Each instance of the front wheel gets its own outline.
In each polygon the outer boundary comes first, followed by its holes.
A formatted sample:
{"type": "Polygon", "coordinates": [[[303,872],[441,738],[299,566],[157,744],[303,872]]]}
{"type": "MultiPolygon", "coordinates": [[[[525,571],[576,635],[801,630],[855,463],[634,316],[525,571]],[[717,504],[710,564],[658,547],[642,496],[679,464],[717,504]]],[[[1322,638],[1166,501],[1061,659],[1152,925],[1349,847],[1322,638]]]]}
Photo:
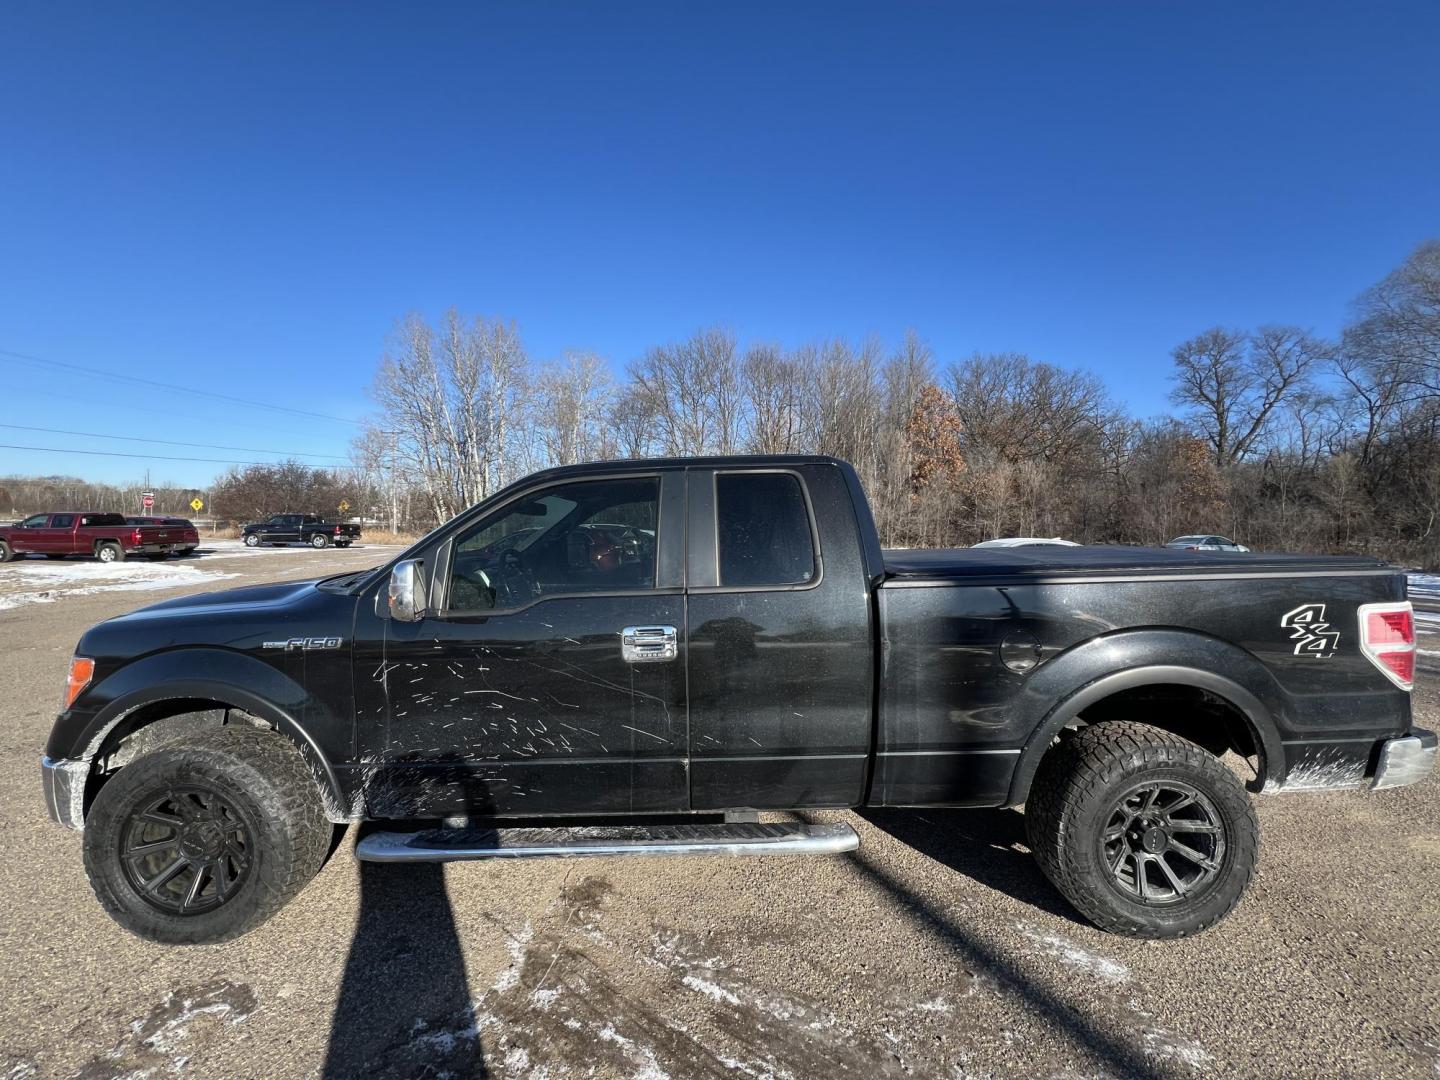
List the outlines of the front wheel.
{"type": "Polygon", "coordinates": [[[317,785],[296,748],[281,736],[249,727],[228,726],[172,741],[125,767],[101,789],[85,822],[84,851],[86,871],[99,901],[119,924],[137,936],[166,944],[214,943],[240,936],[267,920],[304,887],[322,865],[332,833],[317,785]]]}
{"type": "Polygon", "coordinates": [[[261,542],[260,535],[253,533],[245,535],[244,542],[247,547],[254,548],[260,546],[261,542]]]}
{"type": "Polygon", "coordinates": [[[1205,749],[1163,729],[1132,722],[1105,722],[1084,728],[1046,754],[1036,775],[1024,813],[1030,845],[1044,873],[1073,906],[1103,930],[1135,937],[1170,938],[1192,935],[1214,925],[1237,905],[1254,873],[1258,851],[1258,825],[1250,800],[1237,776],[1205,749]]]}
{"type": "Polygon", "coordinates": [[[317,533],[312,536],[310,543],[312,547],[318,550],[326,548],[329,543],[329,537],[325,534],[321,533],[317,533]]]}
{"type": "Polygon", "coordinates": [[[0,540],[0,563],[10,562],[17,557],[15,553],[8,543],[0,540]]]}

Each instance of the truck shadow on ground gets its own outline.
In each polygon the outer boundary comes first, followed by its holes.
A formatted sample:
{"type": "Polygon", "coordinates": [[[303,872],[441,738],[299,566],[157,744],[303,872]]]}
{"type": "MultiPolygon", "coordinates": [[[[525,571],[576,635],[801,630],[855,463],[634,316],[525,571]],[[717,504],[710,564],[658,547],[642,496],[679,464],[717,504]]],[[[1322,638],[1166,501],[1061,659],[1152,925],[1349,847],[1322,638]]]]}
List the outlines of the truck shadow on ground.
{"type": "MultiPolygon", "coordinates": [[[[979,938],[890,867],[865,851],[863,846],[846,857],[859,875],[880,888],[917,926],[940,941],[971,971],[983,972],[1000,992],[1012,998],[1078,1047],[1088,1052],[1108,1075],[1143,1080],[1163,1080],[1181,1072],[1149,1058],[1133,1038],[1133,1019],[1111,1005],[1092,1016],[1071,1003],[1059,992],[1034,981],[1012,958],[979,938]]],[[[1054,894],[1028,854],[1013,849],[1024,841],[1023,816],[1014,810],[965,810],[864,810],[860,816],[915,849],[976,880],[1079,924],[1079,918],[1054,894]]],[[[819,818],[801,811],[796,817],[814,823],[819,818]]]]}
{"type": "Polygon", "coordinates": [[[1059,918],[1088,927],[1045,878],[1028,850],[1022,813],[1014,809],[937,809],[915,810],[864,809],[856,814],[902,843],[954,871],[1059,918]]]}
{"type": "Polygon", "coordinates": [[[449,1076],[479,1078],[489,1075],[474,1024],[455,1026],[455,1018],[473,1009],[466,969],[440,862],[397,865],[360,862],[360,908],[357,928],[347,959],[321,1076],[326,1080],[359,1077],[449,1076]]]}

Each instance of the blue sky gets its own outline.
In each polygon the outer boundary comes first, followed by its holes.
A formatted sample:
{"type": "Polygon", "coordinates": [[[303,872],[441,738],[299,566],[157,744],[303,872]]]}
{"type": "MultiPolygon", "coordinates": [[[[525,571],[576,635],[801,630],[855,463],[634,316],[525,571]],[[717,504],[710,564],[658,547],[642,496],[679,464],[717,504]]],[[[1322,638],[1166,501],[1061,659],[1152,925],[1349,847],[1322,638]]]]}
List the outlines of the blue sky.
{"type": "MultiPolygon", "coordinates": [[[[1354,296],[1440,228],[1440,82],[1434,76],[1440,5],[725,4],[286,5],[69,5],[9,3],[0,16],[0,350],[355,419],[389,330],[405,311],[459,309],[516,319],[536,356],[588,347],[621,366],[648,346],[716,322],[777,343],[919,330],[943,361],[992,349],[1095,370],[1142,416],[1165,408],[1169,348],[1206,326],[1287,322],[1333,333],[1354,296]]],[[[0,352],[0,423],[342,455],[355,426],[36,368],[0,352]]],[[[147,461],[0,450],[0,474],[62,471],[110,481],[142,476],[147,461]]],[[[272,456],[121,443],[0,428],[0,443],[251,459],[272,456]]],[[[223,465],[152,461],[153,478],[203,484],[223,465]]]]}

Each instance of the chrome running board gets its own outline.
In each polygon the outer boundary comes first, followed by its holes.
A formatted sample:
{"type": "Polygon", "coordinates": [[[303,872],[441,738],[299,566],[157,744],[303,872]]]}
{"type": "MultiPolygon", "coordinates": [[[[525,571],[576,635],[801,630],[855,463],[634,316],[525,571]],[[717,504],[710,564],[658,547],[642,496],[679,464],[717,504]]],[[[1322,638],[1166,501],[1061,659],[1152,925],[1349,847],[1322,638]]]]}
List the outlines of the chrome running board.
{"type": "Polygon", "coordinates": [[[362,838],[355,848],[358,859],[371,862],[426,862],[508,858],[631,856],[829,854],[855,850],[859,837],[848,824],[748,823],[683,825],[562,826],[547,828],[432,828],[410,832],[374,832],[362,838]]]}

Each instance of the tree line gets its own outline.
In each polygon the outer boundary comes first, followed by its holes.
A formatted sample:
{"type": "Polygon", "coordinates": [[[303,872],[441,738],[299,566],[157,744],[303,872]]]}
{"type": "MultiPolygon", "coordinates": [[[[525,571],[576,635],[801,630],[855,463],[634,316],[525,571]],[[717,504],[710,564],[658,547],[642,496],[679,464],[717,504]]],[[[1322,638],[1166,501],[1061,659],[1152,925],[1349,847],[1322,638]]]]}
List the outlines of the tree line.
{"type": "Polygon", "coordinates": [[[1177,345],[1170,356],[1173,414],[1140,419],[1118,405],[1098,376],[1007,352],[942,361],[915,332],[893,348],[874,340],[825,340],[793,348],[741,342],[731,330],[715,326],[648,350],[617,376],[599,356],[577,351],[544,363],[530,356],[514,323],[450,311],[436,324],[415,313],[401,321],[373,382],[378,415],[354,448],[359,471],[410,527],[429,527],[537,468],[608,458],[736,453],[825,453],[853,461],[866,485],[885,544],[960,545],[1004,535],[1060,536],[1081,542],[1156,543],[1190,532],[1226,534],[1259,549],[1372,553],[1433,567],[1440,558],[1440,241],[1430,241],[1357,299],[1345,330],[1333,341],[1289,325],[1208,329],[1177,345]]]}
{"type": "MultiPolygon", "coordinates": [[[[1356,300],[1342,332],[1332,341],[1291,325],[1207,329],[1176,345],[1170,356],[1173,413],[1137,418],[1116,402],[1099,376],[1012,353],[939,359],[916,332],[891,347],[877,340],[827,339],[793,348],[742,342],[726,327],[703,328],[684,340],[653,346],[618,373],[600,356],[576,351],[545,362],[531,356],[513,322],[448,312],[436,324],[414,313],[398,323],[371,388],[377,411],[353,446],[350,469],[317,469],[294,461],[232,469],[210,488],[207,510],[237,520],[292,509],[332,514],[343,500],[357,513],[422,532],[538,468],[614,458],[732,453],[824,453],[853,461],[870,496],[884,543],[894,546],[959,546],[998,536],[1058,536],[1084,543],[1155,544],[1185,533],[1219,533],[1258,549],[1370,553],[1413,565],[1440,566],[1440,241],[1429,241],[1356,300]]],[[[78,481],[0,481],[0,504],[41,510],[64,504],[130,505],[134,492],[74,488],[78,481]]],[[[181,513],[192,489],[157,490],[157,512],[181,513]]]]}

